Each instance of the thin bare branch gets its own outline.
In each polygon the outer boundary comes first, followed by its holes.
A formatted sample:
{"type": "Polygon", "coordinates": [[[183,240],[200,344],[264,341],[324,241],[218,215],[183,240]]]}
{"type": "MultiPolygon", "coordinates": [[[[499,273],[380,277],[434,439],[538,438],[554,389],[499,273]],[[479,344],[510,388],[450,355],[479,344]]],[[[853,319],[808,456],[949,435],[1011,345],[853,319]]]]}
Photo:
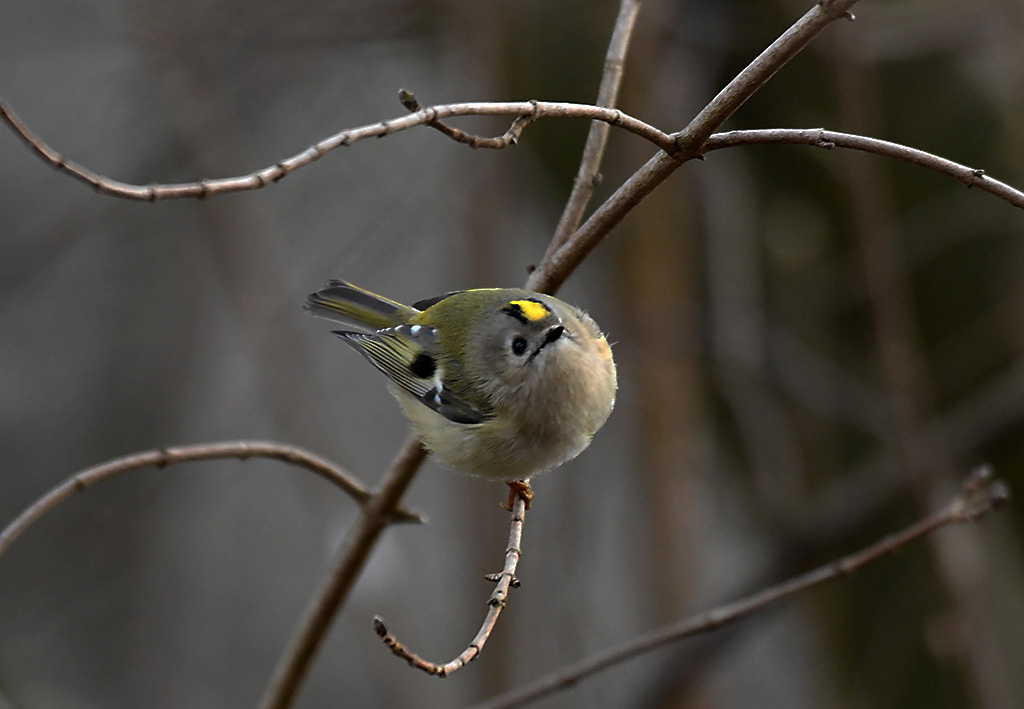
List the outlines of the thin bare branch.
{"type": "Polygon", "coordinates": [[[992,479],[991,469],[983,465],[968,476],[957,495],[944,507],[897,533],[886,537],[864,549],[741,599],[652,632],[551,674],[532,684],[479,705],[473,709],[506,709],[520,706],[570,686],[609,667],[680,639],[715,630],[796,594],[840,577],[850,576],[864,566],[944,526],[976,521],[998,508],[1009,496],[1009,488],[1001,481],[992,479]]]}
{"type": "Polygon", "coordinates": [[[419,469],[427,454],[417,439],[411,436],[400,451],[388,472],[380,489],[368,499],[358,522],[349,530],[333,572],[313,598],[298,626],[292,639],[284,650],[260,705],[264,709],[283,709],[292,705],[302,683],[333,621],[362,570],[380,535],[399,506],[399,501],[419,469]]]}
{"type": "MultiPolygon", "coordinates": [[[[24,511],[0,533],[0,556],[4,553],[22,533],[49,511],[75,494],[101,482],[130,471],[152,466],[163,468],[172,464],[230,458],[244,460],[250,458],[269,458],[307,469],[336,485],[365,508],[372,498],[366,488],[347,471],[312,453],[294,446],[266,441],[232,441],[173,447],[138,453],[108,461],[79,472],[52,489],[24,511]]],[[[423,516],[400,507],[394,510],[391,519],[395,521],[423,523],[423,516]]]]}
{"type": "Polygon", "coordinates": [[[744,102],[827,26],[837,19],[849,16],[849,10],[859,0],[821,0],[733,79],[690,123],[684,130],[673,135],[679,151],[663,151],[653,157],[610,196],[573,235],[568,241],[539,265],[529,277],[527,288],[552,293],[557,291],[575,268],[624,217],[682,164],[700,155],[705,141],[744,102]]]}
{"type": "Polygon", "coordinates": [[[507,600],[510,588],[519,587],[515,575],[516,568],[521,555],[521,545],[522,531],[527,504],[524,497],[517,496],[513,505],[508,545],[506,549],[504,567],[500,573],[489,575],[487,579],[496,582],[496,586],[488,600],[488,611],[482,624],[476,635],[464,651],[451,661],[441,664],[425,660],[409,650],[392,635],[388,631],[382,618],[378,615],[374,620],[374,629],[383,642],[395,654],[406,661],[413,667],[432,675],[443,678],[464,667],[479,655],[488,639],[507,600]]]}
{"type": "MultiPolygon", "coordinates": [[[[599,170],[610,131],[610,124],[595,121],[591,124],[580,165],[571,193],[544,258],[554,253],[571,235],[578,227],[599,179],[599,170]]],[[[616,104],[621,84],[626,56],[640,6],[640,0],[622,0],[606,56],[601,83],[599,87],[596,105],[604,107],[612,107],[616,104]]]]}
{"type": "Polygon", "coordinates": [[[710,136],[703,146],[703,153],[728,147],[768,144],[793,144],[808,145],[829,149],[836,147],[847,148],[903,160],[954,177],[962,182],[969,188],[977,188],[995,195],[1020,208],[1024,208],[1024,193],[986,174],[984,170],[973,168],[927,152],[888,141],[853,134],[831,131],[820,128],[805,129],[776,129],[742,130],[719,133],[710,136]]]}
{"type": "MultiPolygon", "coordinates": [[[[606,122],[634,133],[650,141],[663,150],[674,150],[674,143],[667,134],[618,110],[581,104],[535,101],[453,104],[430,107],[409,115],[342,131],[322,140],[299,153],[270,166],[242,176],[202,180],[190,183],[137,185],[111,179],[66,159],[32,132],[0,97],[0,117],[35,152],[45,161],[105,194],[128,199],[150,202],[169,199],[192,198],[200,199],[226,193],[260,189],[317,160],[330,151],[373,137],[383,137],[421,125],[434,125],[442,119],[455,116],[517,116],[531,120],[547,117],[587,118],[606,122]]],[[[505,147],[500,139],[482,139],[474,147],[505,147]]]]}

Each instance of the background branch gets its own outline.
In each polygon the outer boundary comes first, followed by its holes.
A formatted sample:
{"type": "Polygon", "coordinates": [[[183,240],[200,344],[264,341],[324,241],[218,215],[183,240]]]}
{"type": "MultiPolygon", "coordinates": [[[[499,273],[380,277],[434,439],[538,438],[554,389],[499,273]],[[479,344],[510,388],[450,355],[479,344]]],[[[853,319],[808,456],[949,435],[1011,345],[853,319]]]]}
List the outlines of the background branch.
{"type": "MultiPolygon", "coordinates": [[[[889,405],[892,429],[891,449],[911,483],[920,508],[926,511],[947,496],[954,485],[956,461],[945,438],[935,437],[927,423],[935,406],[935,390],[922,338],[900,233],[886,180],[877,163],[858,151],[844,155],[852,223],[859,248],[877,361],[889,405]]],[[[1015,701],[999,656],[993,656],[994,632],[989,626],[980,594],[984,586],[984,556],[979,544],[945,537],[932,537],[930,547],[935,563],[936,581],[948,590],[948,615],[953,619],[949,632],[959,650],[954,656],[968,680],[973,695],[970,703],[988,709],[1009,709],[1015,701]]],[[[878,91],[873,85],[873,71],[854,59],[848,43],[839,41],[834,48],[839,109],[859,132],[875,132],[881,124],[878,91]]],[[[984,174],[979,170],[966,177],[968,186],[984,174]]]]}

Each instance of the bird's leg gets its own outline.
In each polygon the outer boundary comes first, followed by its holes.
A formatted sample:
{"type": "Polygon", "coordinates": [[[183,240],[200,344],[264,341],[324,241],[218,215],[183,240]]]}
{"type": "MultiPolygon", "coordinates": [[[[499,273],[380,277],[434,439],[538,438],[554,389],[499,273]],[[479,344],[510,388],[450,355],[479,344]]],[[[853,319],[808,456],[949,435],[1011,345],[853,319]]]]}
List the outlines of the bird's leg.
{"type": "Polygon", "coordinates": [[[521,498],[525,503],[526,510],[530,509],[530,504],[534,496],[531,486],[527,480],[511,480],[507,481],[510,491],[507,505],[503,506],[506,510],[511,511],[517,497],[521,498]]]}

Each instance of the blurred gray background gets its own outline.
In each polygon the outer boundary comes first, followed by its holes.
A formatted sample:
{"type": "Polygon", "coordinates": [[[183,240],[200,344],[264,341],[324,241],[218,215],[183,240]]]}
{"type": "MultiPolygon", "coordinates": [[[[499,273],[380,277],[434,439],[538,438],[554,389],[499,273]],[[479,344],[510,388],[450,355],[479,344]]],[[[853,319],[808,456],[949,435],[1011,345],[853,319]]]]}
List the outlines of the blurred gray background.
{"type": "MultiPolygon", "coordinates": [[[[971,466],[986,460],[1019,489],[1024,485],[1024,219],[1008,203],[917,167],[802,147],[758,147],[717,152],[680,170],[624,222],[571,279],[560,295],[588,310],[614,340],[621,389],[616,411],[591,448],[562,470],[537,479],[516,592],[481,658],[443,683],[413,670],[386,652],[370,628],[376,612],[410,648],[440,662],[454,657],[477,630],[490,588],[481,575],[500,569],[507,531],[503,486],[447,473],[428,461],[406,499],[431,522],[387,531],[311,672],[297,706],[452,707],[476,703],[628,638],[842,554],[916,519],[931,488],[952,487],[971,466]],[[895,264],[899,288],[886,303],[910,315],[898,334],[916,353],[906,391],[917,402],[918,422],[943,450],[922,491],[891,404],[902,383],[886,377],[868,287],[880,264],[895,264]],[[877,263],[872,234],[892,253],[877,263]]],[[[311,448],[375,485],[407,433],[379,375],[299,308],[308,292],[336,276],[407,302],[459,287],[520,284],[545,248],[569,189],[588,126],[582,121],[550,120],[529,127],[518,147],[474,152],[424,128],[340,150],[265,190],[198,201],[145,204],[104,197],[39,162],[6,128],[0,135],[0,523],[74,471],[116,456],[177,443],[264,437],[311,448]]],[[[397,89],[412,89],[423,103],[529,99],[592,102],[617,6],[613,1],[518,2],[320,0],[306,3],[7,0],[0,6],[0,93],[33,129],[69,158],[118,179],[149,184],[242,174],[269,165],[338,130],[401,115],[397,89]]],[[[135,472],[76,496],[30,530],[0,562],[0,707],[252,707],[258,701],[278,656],[357,512],[354,503],[316,477],[279,463],[226,461],[135,472]]],[[[633,660],[541,703],[545,707],[1003,707],[1023,697],[1024,591],[1021,548],[1024,519],[1017,504],[977,528],[948,530],[860,573],[726,631],[633,660]]],[[[738,112],[728,128],[825,127],[904,141],[1024,187],[1023,3],[1011,0],[861,2],[855,22],[834,25],[738,112]]],[[[621,107],[666,130],[678,130],[742,67],[811,5],[810,1],[650,2],[643,7],[625,78],[621,107]]],[[[598,196],[606,196],[653,152],[634,136],[614,132],[598,196]]],[[[459,126],[499,134],[505,122],[482,120],[459,126]]]]}

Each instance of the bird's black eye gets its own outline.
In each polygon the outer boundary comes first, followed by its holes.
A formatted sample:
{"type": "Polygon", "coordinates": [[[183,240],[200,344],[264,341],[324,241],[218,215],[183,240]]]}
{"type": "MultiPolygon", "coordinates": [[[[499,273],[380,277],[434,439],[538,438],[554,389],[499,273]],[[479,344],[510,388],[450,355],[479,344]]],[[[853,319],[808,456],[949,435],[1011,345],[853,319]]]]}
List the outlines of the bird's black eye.
{"type": "Polygon", "coordinates": [[[525,338],[517,337],[512,341],[511,348],[514,355],[521,356],[526,352],[528,344],[525,338]]]}

